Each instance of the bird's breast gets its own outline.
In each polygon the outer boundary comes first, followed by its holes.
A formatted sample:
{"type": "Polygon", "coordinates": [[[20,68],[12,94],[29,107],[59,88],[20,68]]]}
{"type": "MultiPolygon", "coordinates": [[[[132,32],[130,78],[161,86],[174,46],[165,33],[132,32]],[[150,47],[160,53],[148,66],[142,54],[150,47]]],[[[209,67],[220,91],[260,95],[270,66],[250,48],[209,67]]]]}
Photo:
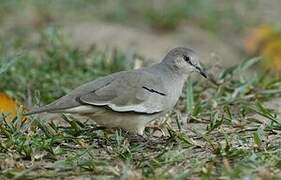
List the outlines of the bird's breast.
{"type": "Polygon", "coordinates": [[[168,96],[166,101],[169,102],[169,103],[171,107],[175,106],[180,96],[181,96],[184,84],[184,80],[179,79],[175,79],[171,81],[169,82],[171,82],[168,86],[168,96]]]}

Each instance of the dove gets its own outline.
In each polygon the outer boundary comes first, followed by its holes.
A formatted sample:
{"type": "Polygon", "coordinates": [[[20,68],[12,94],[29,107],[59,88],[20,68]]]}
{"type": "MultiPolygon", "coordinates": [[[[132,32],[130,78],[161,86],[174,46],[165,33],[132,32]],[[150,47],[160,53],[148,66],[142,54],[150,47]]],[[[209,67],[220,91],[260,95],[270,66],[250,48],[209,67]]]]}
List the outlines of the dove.
{"type": "Polygon", "coordinates": [[[46,112],[49,113],[64,113],[77,114],[91,119],[101,126],[108,128],[120,128],[139,135],[143,135],[146,124],[158,118],[173,109],[182,93],[185,82],[192,72],[197,72],[208,79],[207,74],[200,64],[196,53],[191,49],[182,47],[178,47],[169,51],[160,63],[155,64],[148,67],[133,70],[117,72],[83,84],[64,96],[47,105],[35,109],[27,113],[27,115],[46,112]]]}

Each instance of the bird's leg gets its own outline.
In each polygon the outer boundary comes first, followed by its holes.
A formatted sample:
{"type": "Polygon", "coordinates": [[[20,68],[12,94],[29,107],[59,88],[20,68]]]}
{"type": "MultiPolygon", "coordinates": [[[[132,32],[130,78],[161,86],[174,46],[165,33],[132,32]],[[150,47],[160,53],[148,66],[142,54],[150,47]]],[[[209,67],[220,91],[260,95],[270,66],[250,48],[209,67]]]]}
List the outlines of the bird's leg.
{"type": "Polygon", "coordinates": [[[145,142],[147,141],[147,137],[144,133],[144,131],[145,127],[141,125],[142,126],[138,126],[133,129],[131,129],[128,131],[127,132],[127,137],[130,142],[145,142]]]}
{"type": "Polygon", "coordinates": [[[147,140],[147,135],[146,137],[143,133],[142,135],[138,133],[137,134],[132,132],[129,132],[127,135],[128,140],[131,142],[146,142],[147,140]]]}
{"type": "Polygon", "coordinates": [[[158,124],[149,124],[151,125],[147,125],[146,128],[153,129],[152,135],[153,134],[157,131],[160,131],[162,135],[162,136],[166,136],[166,135],[161,126],[161,123],[160,125],[158,124]]]}

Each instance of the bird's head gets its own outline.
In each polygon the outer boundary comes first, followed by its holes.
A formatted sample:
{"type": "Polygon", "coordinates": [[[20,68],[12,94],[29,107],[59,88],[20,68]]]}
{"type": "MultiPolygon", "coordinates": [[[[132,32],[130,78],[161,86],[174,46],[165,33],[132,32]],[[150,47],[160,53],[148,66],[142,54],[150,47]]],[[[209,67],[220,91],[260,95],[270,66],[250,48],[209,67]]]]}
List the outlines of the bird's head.
{"type": "Polygon", "coordinates": [[[207,74],[200,64],[198,58],[197,54],[191,49],[182,47],[177,47],[177,48],[170,50],[162,62],[168,65],[176,71],[182,74],[188,74],[192,72],[196,72],[200,73],[203,77],[208,78],[207,74]]]}

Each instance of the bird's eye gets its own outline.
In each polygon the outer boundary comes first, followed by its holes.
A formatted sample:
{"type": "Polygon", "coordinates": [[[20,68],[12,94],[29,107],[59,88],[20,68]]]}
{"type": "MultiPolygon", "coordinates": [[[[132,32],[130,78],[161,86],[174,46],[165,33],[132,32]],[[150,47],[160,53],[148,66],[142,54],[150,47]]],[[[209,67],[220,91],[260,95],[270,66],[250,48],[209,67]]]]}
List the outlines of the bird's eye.
{"type": "Polygon", "coordinates": [[[183,56],[183,58],[187,63],[191,64],[191,58],[188,56],[183,56]]]}

